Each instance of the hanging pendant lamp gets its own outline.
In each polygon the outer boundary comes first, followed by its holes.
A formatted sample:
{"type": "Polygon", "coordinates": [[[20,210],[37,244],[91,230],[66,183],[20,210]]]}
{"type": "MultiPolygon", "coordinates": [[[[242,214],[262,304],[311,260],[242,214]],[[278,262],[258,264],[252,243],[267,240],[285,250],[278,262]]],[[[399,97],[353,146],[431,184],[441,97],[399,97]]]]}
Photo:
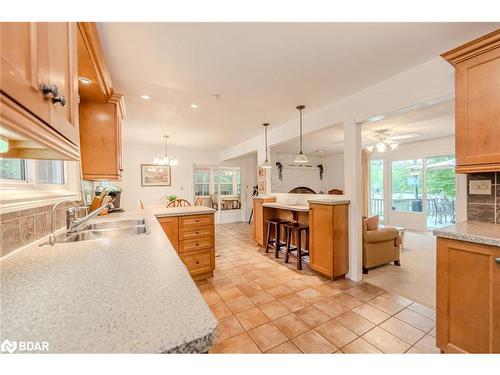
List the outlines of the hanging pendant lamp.
{"type": "Polygon", "coordinates": [[[296,107],[299,110],[300,114],[300,123],[299,121],[300,127],[300,135],[299,133],[300,139],[300,145],[299,152],[294,161],[295,163],[299,164],[303,164],[308,162],[307,156],[303,154],[303,148],[302,150],[303,142],[303,134],[302,126],[303,118],[302,111],[305,107],[304,105],[300,105],[296,107]]]}
{"type": "Polygon", "coordinates": [[[268,149],[267,132],[267,128],[269,125],[269,123],[263,123],[263,124],[265,131],[265,161],[259,165],[261,166],[259,167],[267,169],[272,168],[272,164],[268,161],[268,149]]]}
{"type": "Polygon", "coordinates": [[[178,162],[175,156],[171,159],[168,156],[168,152],[167,143],[169,136],[165,135],[163,136],[165,145],[164,154],[163,156],[156,156],[154,159],[154,164],[161,165],[165,165],[174,166],[178,164],[178,162]]]}

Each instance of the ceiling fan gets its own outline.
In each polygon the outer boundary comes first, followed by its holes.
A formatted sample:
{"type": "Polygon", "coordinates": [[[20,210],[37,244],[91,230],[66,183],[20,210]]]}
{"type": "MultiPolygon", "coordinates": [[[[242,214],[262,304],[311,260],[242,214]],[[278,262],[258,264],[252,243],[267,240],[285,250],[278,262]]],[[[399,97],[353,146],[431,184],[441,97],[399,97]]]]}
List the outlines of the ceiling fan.
{"type": "Polygon", "coordinates": [[[381,130],[376,130],[372,136],[366,140],[366,148],[369,153],[375,150],[375,149],[379,152],[385,152],[389,148],[394,151],[400,144],[396,141],[414,138],[420,136],[417,134],[408,134],[394,135],[390,133],[387,129],[379,129],[381,130]]]}

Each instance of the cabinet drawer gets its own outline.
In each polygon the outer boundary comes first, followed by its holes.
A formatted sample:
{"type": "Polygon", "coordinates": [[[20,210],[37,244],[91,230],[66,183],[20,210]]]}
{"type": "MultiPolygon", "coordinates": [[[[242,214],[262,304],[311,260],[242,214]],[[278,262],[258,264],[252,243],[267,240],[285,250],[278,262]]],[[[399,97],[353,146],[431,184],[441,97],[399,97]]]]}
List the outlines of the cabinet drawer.
{"type": "Polygon", "coordinates": [[[193,215],[191,216],[181,216],[179,222],[179,227],[182,228],[195,227],[202,226],[213,225],[213,215],[193,215]]]}
{"type": "Polygon", "coordinates": [[[212,236],[204,236],[206,237],[202,237],[193,239],[179,241],[179,251],[180,253],[200,250],[202,249],[213,248],[214,246],[214,241],[212,236]]]}
{"type": "Polygon", "coordinates": [[[203,237],[208,237],[213,236],[213,226],[209,225],[211,226],[189,227],[185,228],[181,228],[179,232],[179,239],[182,240],[186,240],[198,238],[203,237]]]}
{"type": "Polygon", "coordinates": [[[180,254],[180,257],[190,272],[193,274],[211,271],[213,269],[211,260],[212,258],[212,253],[213,249],[208,249],[204,250],[180,254]]]}

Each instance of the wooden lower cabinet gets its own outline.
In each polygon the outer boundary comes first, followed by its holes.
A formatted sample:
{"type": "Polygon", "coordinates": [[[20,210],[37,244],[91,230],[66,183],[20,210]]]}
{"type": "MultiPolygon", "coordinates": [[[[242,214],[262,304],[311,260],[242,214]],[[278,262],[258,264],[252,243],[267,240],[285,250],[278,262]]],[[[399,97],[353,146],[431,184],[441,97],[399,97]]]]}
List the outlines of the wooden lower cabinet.
{"type": "Polygon", "coordinates": [[[200,280],[212,277],[215,266],[215,245],[214,214],[204,214],[202,215],[193,215],[162,217],[158,218],[158,220],[180,257],[188,269],[193,279],[200,280]]]}
{"type": "Polygon", "coordinates": [[[254,239],[259,246],[264,246],[264,240],[267,234],[267,229],[266,224],[269,217],[266,217],[266,211],[264,210],[263,203],[276,201],[276,197],[257,197],[253,199],[253,233],[254,239]]]}
{"type": "Polygon", "coordinates": [[[344,276],[349,271],[349,259],[348,255],[349,251],[348,217],[349,207],[348,203],[338,204],[333,205],[327,204],[319,204],[311,203],[309,213],[310,247],[310,268],[322,274],[331,278],[336,278],[344,276]]]}
{"type": "Polygon", "coordinates": [[[500,353],[500,248],[496,247],[460,241],[437,238],[437,266],[436,323],[436,344],[444,353],[500,353]]]}

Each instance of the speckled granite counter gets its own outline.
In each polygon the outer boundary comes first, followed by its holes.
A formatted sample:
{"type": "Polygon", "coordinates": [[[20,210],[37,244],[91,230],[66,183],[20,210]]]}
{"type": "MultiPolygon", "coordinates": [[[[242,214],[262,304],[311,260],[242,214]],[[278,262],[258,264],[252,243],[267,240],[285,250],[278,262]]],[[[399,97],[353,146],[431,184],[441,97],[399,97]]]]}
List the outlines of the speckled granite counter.
{"type": "Polygon", "coordinates": [[[500,247],[500,225],[498,224],[470,221],[467,221],[433,230],[434,235],[438,237],[456,240],[476,243],[500,247]]]}
{"type": "Polygon", "coordinates": [[[287,210],[299,212],[307,212],[310,210],[309,209],[308,205],[302,205],[290,204],[274,202],[268,202],[262,204],[263,207],[274,208],[282,209],[287,210]]]}
{"type": "Polygon", "coordinates": [[[119,238],[78,242],[39,247],[37,243],[8,255],[0,260],[0,273],[1,283],[0,340],[48,341],[50,353],[122,353],[207,352],[212,343],[217,329],[217,321],[154,216],[178,215],[183,213],[196,214],[214,211],[203,207],[189,207],[172,209],[156,208],[110,215],[96,220],[146,219],[151,233],[119,238]]]}
{"type": "Polygon", "coordinates": [[[318,204],[331,205],[345,204],[349,204],[350,202],[349,200],[336,198],[327,199],[321,198],[323,199],[312,199],[308,200],[308,203],[318,204]]]}

